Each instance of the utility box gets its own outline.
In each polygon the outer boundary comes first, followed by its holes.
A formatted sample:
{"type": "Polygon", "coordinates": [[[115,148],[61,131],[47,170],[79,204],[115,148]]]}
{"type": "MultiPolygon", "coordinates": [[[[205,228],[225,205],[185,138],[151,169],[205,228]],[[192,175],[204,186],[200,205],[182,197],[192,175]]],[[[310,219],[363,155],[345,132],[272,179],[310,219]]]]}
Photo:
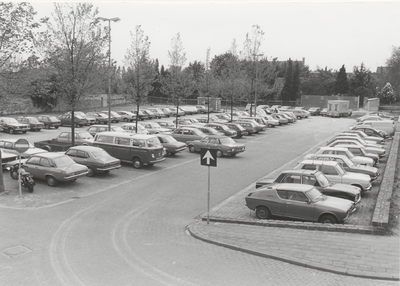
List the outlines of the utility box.
{"type": "Polygon", "coordinates": [[[209,102],[210,106],[210,111],[216,112],[220,112],[221,110],[221,98],[205,97],[198,97],[197,100],[198,105],[203,105],[207,106],[209,102]]]}
{"type": "Polygon", "coordinates": [[[350,102],[347,100],[328,100],[327,109],[327,115],[333,117],[351,116],[352,112],[352,109],[349,108],[350,102]]]}

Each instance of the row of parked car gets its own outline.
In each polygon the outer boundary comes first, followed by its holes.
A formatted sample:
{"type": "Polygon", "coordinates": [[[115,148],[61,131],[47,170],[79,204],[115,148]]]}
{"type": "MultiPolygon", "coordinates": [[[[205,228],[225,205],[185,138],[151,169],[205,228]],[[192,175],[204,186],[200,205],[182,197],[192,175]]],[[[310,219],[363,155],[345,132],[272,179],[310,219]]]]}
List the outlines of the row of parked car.
{"type": "Polygon", "coordinates": [[[379,131],[368,125],[355,125],[328,140],[326,147],[321,147],[313,154],[308,154],[294,168],[284,171],[276,178],[265,178],[256,182],[256,190],[248,194],[245,198],[246,207],[255,211],[256,217],[260,219],[269,219],[273,217],[283,217],[292,219],[326,223],[342,223],[346,221],[361,201],[363,193],[371,190],[373,181],[377,179],[380,175],[376,166],[381,158],[387,155],[383,146],[388,138],[386,132],[379,131]]]}

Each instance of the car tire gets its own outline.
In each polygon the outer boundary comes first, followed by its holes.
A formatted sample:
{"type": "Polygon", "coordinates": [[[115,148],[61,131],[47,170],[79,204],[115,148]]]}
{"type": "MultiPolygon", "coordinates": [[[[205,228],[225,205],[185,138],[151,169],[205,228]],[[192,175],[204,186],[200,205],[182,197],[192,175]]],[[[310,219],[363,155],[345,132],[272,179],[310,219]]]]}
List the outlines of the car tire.
{"type": "Polygon", "coordinates": [[[134,168],[139,169],[143,167],[143,164],[140,158],[139,158],[136,157],[132,159],[132,163],[134,168]]]}
{"type": "Polygon", "coordinates": [[[100,122],[97,118],[95,121],[96,124],[100,124],[100,122]]]}
{"type": "Polygon", "coordinates": [[[50,125],[46,124],[45,127],[45,129],[50,129],[50,125]]]}
{"type": "Polygon", "coordinates": [[[57,179],[52,176],[48,175],[50,176],[46,176],[46,180],[48,185],[52,187],[55,187],[58,183],[57,179]]]}
{"type": "Polygon", "coordinates": [[[192,153],[196,153],[194,152],[196,151],[194,146],[192,145],[191,145],[188,147],[190,152],[192,153]]]}
{"type": "Polygon", "coordinates": [[[92,169],[94,168],[88,167],[88,174],[87,172],[86,176],[91,177],[93,177],[95,175],[95,171],[92,169]]]}
{"type": "Polygon", "coordinates": [[[55,126],[55,129],[58,129],[59,127],[60,126],[55,126]]]}
{"type": "Polygon", "coordinates": [[[216,152],[216,156],[218,157],[222,157],[223,156],[223,152],[221,150],[217,150],[216,152]]]}
{"type": "Polygon", "coordinates": [[[262,219],[269,219],[271,216],[271,214],[268,208],[264,206],[260,206],[256,208],[256,214],[257,218],[262,219]]]}
{"type": "Polygon", "coordinates": [[[326,214],[327,215],[322,215],[319,220],[320,223],[334,224],[338,222],[336,218],[332,215],[326,214]]]}
{"type": "Polygon", "coordinates": [[[8,132],[9,130],[9,134],[13,134],[14,133],[14,129],[13,128],[9,128],[8,132]]]}

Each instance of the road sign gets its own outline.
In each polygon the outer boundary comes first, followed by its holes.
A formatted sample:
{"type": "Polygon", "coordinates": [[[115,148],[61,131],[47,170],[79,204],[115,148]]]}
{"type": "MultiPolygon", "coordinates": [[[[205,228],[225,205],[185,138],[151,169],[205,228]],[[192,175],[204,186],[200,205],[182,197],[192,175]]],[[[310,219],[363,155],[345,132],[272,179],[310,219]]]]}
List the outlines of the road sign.
{"type": "Polygon", "coordinates": [[[25,139],[18,139],[15,143],[15,150],[20,153],[26,152],[29,148],[29,142],[25,139]]]}
{"type": "Polygon", "coordinates": [[[211,166],[216,167],[217,165],[217,153],[215,149],[211,149],[201,148],[200,157],[201,161],[201,165],[207,166],[211,166]]]}

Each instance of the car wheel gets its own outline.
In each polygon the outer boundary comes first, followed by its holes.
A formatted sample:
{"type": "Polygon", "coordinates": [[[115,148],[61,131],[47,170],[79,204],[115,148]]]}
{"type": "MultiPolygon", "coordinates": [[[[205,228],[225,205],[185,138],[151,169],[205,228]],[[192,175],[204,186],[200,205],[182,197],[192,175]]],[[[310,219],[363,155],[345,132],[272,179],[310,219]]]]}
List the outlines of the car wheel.
{"type": "Polygon", "coordinates": [[[195,151],[196,151],[194,146],[192,145],[189,146],[189,150],[191,153],[195,153],[195,151]]]}
{"type": "Polygon", "coordinates": [[[14,133],[14,129],[13,128],[9,128],[9,133],[12,134],[14,133]]]}
{"type": "Polygon", "coordinates": [[[27,133],[27,131],[22,131],[23,134],[27,133]]]}
{"type": "Polygon", "coordinates": [[[34,191],[34,186],[32,185],[28,185],[28,191],[31,193],[35,192],[34,191]]]}
{"type": "Polygon", "coordinates": [[[57,179],[52,176],[46,176],[46,180],[48,185],[52,187],[56,186],[58,183],[57,179]]]}
{"type": "Polygon", "coordinates": [[[221,150],[217,150],[216,153],[217,157],[222,157],[223,156],[223,152],[221,150]]]}
{"type": "Polygon", "coordinates": [[[320,223],[334,224],[337,223],[337,219],[332,215],[325,214],[327,215],[322,215],[319,220],[320,223]]]}
{"type": "Polygon", "coordinates": [[[257,218],[262,219],[269,219],[271,216],[271,214],[268,208],[264,206],[260,206],[256,208],[256,214],[257,218]]]}
{"type": "Polygon", "coordinates": [[[95,120],[96,124],[100,124],[100,121],[97,119],[95,120]]]}
{"type": "Polygon", "coordinates": [[[10,177],[13,179],[17,180],[18,178],[18,169],[16,168],[12,168],[10,171],[10,177]]]}
{"type": "Polygon", "coordinates": [[[133,158],[132,161],[133,167],[137,169],[138,169],[142,168],[143,164],[140,158],[133,158]]]}
{"type": "Polygon", "coordinates": [[[59,127],[60,126],[55,126],[55,129],[58,129],[59,127]]]}
{"type": "Polygon", "coordinates": [[[94,170],[92,169],[94,168],[88,167],[88,172],[86,176],[91,177],[93,177],[95,174],[94,170]]]}
{"type": "Polygon", "coordinates": [[[129,119],[128,118],[124,118],[125,123],[126,122],[129,122],[129,119]]]}
{"type": "Polygon", "coordinates": [[[50,125],[46,124],[45,127],[45,129],[50,129],[50,125]]]}

